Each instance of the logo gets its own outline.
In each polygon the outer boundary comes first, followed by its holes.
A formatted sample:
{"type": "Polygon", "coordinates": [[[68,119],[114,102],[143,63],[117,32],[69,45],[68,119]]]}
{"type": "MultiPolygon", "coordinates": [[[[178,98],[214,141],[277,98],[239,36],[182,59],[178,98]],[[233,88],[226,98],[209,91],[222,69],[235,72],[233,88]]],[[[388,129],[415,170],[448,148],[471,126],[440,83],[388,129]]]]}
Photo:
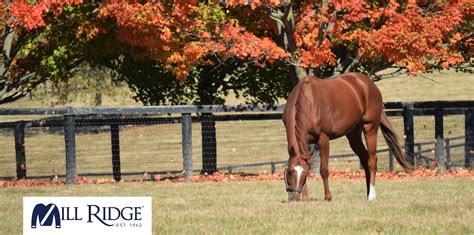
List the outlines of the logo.
{"type": "Polygon", "coordinates": [[[28,235],[49,234],[47,235],[62,234],[114,234],[118,235],[123,234],[152,234],[152,210],[151,197],[23,197],[23,234],[28,235]]]}
{"type": "Polygon", "coordinates": [[[31,228],[36,228],[38,221],[40,226],[52,226],[54,221],[54,223],[56,228],[60,228],[61,226],[61,221],[59,212],[58,208],[55,204],[51,204],[45,205],[40,203],[35,206],[33,210],[31,224],[31,228]]]}

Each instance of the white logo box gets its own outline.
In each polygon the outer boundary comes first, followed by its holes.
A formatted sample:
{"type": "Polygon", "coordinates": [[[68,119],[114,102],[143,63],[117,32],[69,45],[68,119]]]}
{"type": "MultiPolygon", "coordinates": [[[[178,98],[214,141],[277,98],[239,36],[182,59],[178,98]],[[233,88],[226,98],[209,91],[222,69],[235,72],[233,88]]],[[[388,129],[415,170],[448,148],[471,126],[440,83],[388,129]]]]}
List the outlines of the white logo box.
{"type": "Polygon", "coordinates": [[[151,197],[23,197],[23,235],[38,235],[43,234],[47,235],[66,234],[90,235],[95,234],[126,235],[124,234],[148,235],[152,235],[152,201],[151,197]]]}

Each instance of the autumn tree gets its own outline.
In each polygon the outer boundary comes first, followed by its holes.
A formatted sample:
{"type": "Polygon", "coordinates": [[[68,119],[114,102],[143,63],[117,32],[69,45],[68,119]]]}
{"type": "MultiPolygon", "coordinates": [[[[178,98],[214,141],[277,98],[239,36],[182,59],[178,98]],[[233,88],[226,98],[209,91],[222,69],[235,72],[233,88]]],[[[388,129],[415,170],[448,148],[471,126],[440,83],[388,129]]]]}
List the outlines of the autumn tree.
{"type": "Polygon", "coordinates": [[[137,94],[138,98],[148,104],[179,104],[183,103],[206,104],[224,103],[224,97],[231,91],[238,95],[246,96],[249,100],[264,102],[272,102],[285,95],[290,86],[285,80],[280,68],[286,67],[281,63],[272,63],[277,59],[285,56],[285,52],[277,46],[268,38],[260,38],[247,32],[234,21],[226,16],[225,8],[217,6],[202,4],[194,4],[190,1],[177,1],[173,3],[159,2],[152,2],[140,3],[133,1],[126,3],[122,1],[112,1],[102,9],[100,16],[107,21],[112,20],[116,24],[109,30],[115,33],[120,41],[128,44],[130,48],[122,48],[124,53],[116,67],[137,94]],[[257,91],[255,84],[259,80],[266,84],[275,84],[274,89],[266,93],[257,91]],[[281,72],[270,78],[264,77],[262,71],[268,72],[269,67],[261,66],[265,64],[270,66],[276,71],[281,72]],[[245,76],[249,70],[256,72],[251,76],[245,76]],[[130,66],[140,70],[129,70],[130,66]],[[145,63],[148,67],[144,68],[145,63]]]}
{"type": "Polygon", "coordinates": [[[56,81],[63,81],[72,76],[72,69],[86,62],[94,64],[99,64],[106,60],[104,56],[109,57],[107,50],[114,51],[109,43],[106,34],[97,35],[98,31],[97,16],[96,12],[99,8],[99,1],[65,0],[58,1],[42,0],[17,0],[13,1],[2,1],[0,6],[1,30],[2,36],[0,42],[3,56],[0,60],[0,104],[15,101],[25,96],[37,86],[47,80],[56,81]]]}
{"type": "MultiPolygon", "coordinates": [[[[119,41],[129,45],[132,52],[119,63],[126,79],[142,100],[156,104],[164,102],[208,104],[221,103],[221,98],[231,88],[239,92],[257,90],[261,87],[271,87],[269,94],[284,87],[287,91],[277,94],[284,98],[292,85],[286,86],[288,80],[294,85],[303,77],[310,74],[322,77],[328,77],[342,73],[354,71],[364,72],[376,80],[380,78],[379,72],[391,67],[396,67],[413,74],[419,71],[424,72],[455,67],[472,60],[469,50],[472,46],[472,17],[473,7],[466,1],[438,1],[434,2],[398,1],[363,1],[359,0],[343,1],[337,0],[315,1],[263,0],[245,0],[205,1],[192,0],[176,1],[110,1],[102,7],[99,15],[102,19],[114,22],[112,30],[119,41]]],[[[207,165],[215,168],[215,164],[203,162],[203,167],[207,165]]],[[[257,92],[250,95],[260,97],[257,92]]],[[[275,101],[277,97],[272,96],[271,101],[275,101]]],[[[203,129],[203,134],[211,130],[203,129]]]]}
{"type": "Polygon", "coordinates": [[[335,0],[319,1],[259,0],[190,1],[112,1],[102,9],[102,16],[116,19],[119,39],[137,47],[145,48],[149,57],[162,63],[164,69],[184,80],[196,66],[209,65],[216,67],[235,58],[262,66],[277,60],[285,62],[294,82],[308,74],[313,74],[325,77],[345,72],[360,71],[376,77],[378,72],[394,66],[412,73],[420,71],[424,72],[455,67],[470,60],[471,55],[468,51],[472,44],[472,5],[467,1],[365,1],[358,0],[344,1],[335,0]]]}
{"type": "MultiPolygon", "coordinates": [[[[270,17],[275,20],[278,28],[277,42],[292,55],[292,63],[296,65],[293,77],[301,78],[309,73],[322,77],[353,71],[360,71],[377,78],[377,73],[390,67],[398,67],[410,73],[421,72],[457,67],[461,64],[470,61],[470,55],[467,48],[471,46],[473,41],[472,30],[472,5],[465,1],[308,1],[259,1],[263,7],[269,9],[270,17]]],[[[241,1],[229,1],[231,5],[241,6],[241,1]]],[[[252,7],[258,9],[258,5],[252,7]]]]}
{"type": "MultiPolygon", "coordinates": [[[[180,1],[73,1],[18,0],[14,1],[2,1],[0,13],[2,17],[2,56],[0,68],[0,103],[10,102],[21,97],[46,79],[66,79],[71,68],[81,63],[87,58],[107,64],[119,65],[124,59],[141,63],[145,60],[155,63],[154,67],[177,78],[174,88],[186,84],[188,91],[203,88],[209,90],[197,92],[194,98],[178,102],[211,103],[222,103],[222,97],[232,89],[250,97],[259,93],[248,89],[253,72],[262,86],[269,85],[274,90],[286,89],[286,82],[279,84],[279,79],[264,80],[267,73],[277,70],[280,77],[291,77],[293,82],[308,74],[326,77],[349,71],[361,71],[379,79],[379,72],[389,67],[396,67],[412,73],[454,68],[463,71],[471,71],[472,41],[472,5],[467,1],[349,1],[329,0],[325,1],[245,0],[207,1],[188,0],[180,1]],[[114,35],[121,47],[107,36],[114,35]],[[468,67],[461,66],[468,63],[468,67]]],[[[286,96],[279,92],[263,98],[249,98],[254,101],[272,101],[278,96],[286,96]]],[[[149,103],[165,103],[163,98],[149,103]]]]}

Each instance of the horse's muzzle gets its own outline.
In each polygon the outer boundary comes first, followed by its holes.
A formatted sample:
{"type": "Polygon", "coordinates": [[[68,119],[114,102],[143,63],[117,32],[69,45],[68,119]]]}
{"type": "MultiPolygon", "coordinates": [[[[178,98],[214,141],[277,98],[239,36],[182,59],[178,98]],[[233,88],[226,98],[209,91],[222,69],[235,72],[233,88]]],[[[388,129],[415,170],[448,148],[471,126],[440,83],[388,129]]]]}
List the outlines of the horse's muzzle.
{"type": "Polygon", "coordinates": [[[288,192],[288,202],[297,202],[302,200],[302,198],[303,194],[300,192],[288,192]]]}
{"type": "Polygon", "coordinates": [[[287,168],[285,168],[284,175],[284,180],[286,188],[286,191],[289,193],[302,193],[303,191],[303,189],[306,183],[306,176],[304,179],[303,183],[301,187],[297,187],[300,185],[296,185],[296,188],[291,186],[288,182],[287,175],[287,168]]]}

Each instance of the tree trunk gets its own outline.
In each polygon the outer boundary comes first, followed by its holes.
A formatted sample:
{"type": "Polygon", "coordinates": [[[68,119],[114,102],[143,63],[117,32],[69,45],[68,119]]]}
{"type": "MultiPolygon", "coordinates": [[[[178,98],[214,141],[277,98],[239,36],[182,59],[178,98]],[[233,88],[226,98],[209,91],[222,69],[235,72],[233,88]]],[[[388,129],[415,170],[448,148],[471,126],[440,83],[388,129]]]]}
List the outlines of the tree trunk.
{"type": "Polygon", "coordinates": [[[102,94],[100,92],[96,92],[95,94],[94,101],[94,106],[101,106],[102,104],[102,94]]]}
{"type": "MultiPolygon", "coordinates": [[[[297,83],[305,77],[309,75],[308,74],[305,69],[299,66],[295,65],[290,65],[290,75],[292,79],[293,85],[293,87],[296,86],[297,83]]],[[[300,62],[296,62],[294,63],[298,63],[300,62]]]]}
{"type": "Polygon", "coordinates": [[[202,143],[202,167],[201,174],[213,174],[217,169],[217,155],[216,151],[217,149],[216,138],[216,134],[215,121],[212,113],[202,113],[201,116],[201,121],[202,143]]]}
{"type": "MultiPolygon", "coordinates": [[[[216,134],[215,121],[212,113],[201,113],[201,124],[202,146],[202,167],[201,174],[208,174],[210,175],[217,171],[217,158],[216,149],[217,151],[216,134]]],[[[213,104],[214,97],[216,88],[213,84],[213,77],[212,72],[209,72],[209,69],[204,69],[200,74],[198,87],[199,105],[208,105],[213,104]]]]}
{"type": "Polygon", "coordinates": [[[7,90],[6,82],[7,78],[7,73],[11,59],[11,49],[13,45],[14,34],[15,34],[13,30],[9,27],[5,26],[2,33],[1,37],[3,38],[2,51],[3,60],[1,64],[0,65],[0,100],[2,99],[5,94],[6,96],[7,90]]]}
{"type": "Polygon", "coordinates": [[[290,75],[294,86],[303,78],[308,75],[305,69],[299,66],[300,62],[296,57],[297,46],[295,40],[294,41],[295,22],[292,5],[288,3],[288,5],[276,9],[272,12],[270,17],[276,22],[278,31],[274,40],[277,44],[286,51],[291,54],[292,58],[291,64],[289,65],[290,75]]]}
{"type": "Polygon", "coordinates": [[[95,78],[96,80],[95,96],[94,98],[94,106],[101,106],[102,104],[102,95],[104,79],[103,74],[105,73],[101,73],[97,76],[97,73],[95,78]]]}

